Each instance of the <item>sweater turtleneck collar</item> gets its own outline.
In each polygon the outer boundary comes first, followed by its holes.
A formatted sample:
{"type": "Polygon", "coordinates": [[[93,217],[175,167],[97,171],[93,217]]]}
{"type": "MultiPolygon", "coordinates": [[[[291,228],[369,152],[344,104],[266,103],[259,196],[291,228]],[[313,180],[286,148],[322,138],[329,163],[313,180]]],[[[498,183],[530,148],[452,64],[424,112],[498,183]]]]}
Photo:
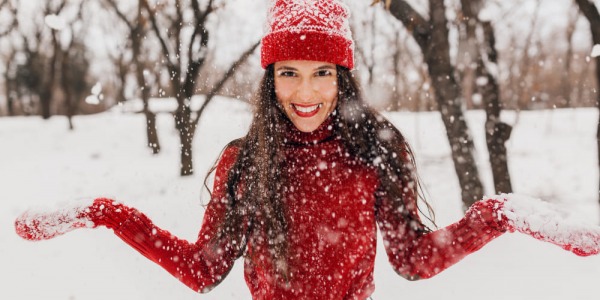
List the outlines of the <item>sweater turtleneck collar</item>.
{"type": "Polygon", "coordinates": [[[284,135],[286,139],[286,144],[298,144],[302,145],[315,144],[331,139],[334,135],[334,130],[333,121],[334,117],[332,113],[328,117],[318,128],[311,132],[303,132],[297,129],[295,125],[288,119],[286,121],[286,130],[284,135]]]}

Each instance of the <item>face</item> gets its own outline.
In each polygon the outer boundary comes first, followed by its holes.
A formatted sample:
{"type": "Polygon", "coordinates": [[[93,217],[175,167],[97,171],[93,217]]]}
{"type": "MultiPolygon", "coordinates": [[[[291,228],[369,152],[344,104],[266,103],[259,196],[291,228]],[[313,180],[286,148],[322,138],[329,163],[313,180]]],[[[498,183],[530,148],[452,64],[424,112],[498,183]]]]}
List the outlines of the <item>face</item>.
{"type": "Polygon", "coordinates": [[[285,113],[298,130],[305,132],[311,132],[317,129],[327,118],[336,107],[338,90],[336,65],[330,63],[322,62],[298,60],[286,61],[276,62],[274,66],[275,74],[275,91],[277,100],[282,107],[285,113]]]}

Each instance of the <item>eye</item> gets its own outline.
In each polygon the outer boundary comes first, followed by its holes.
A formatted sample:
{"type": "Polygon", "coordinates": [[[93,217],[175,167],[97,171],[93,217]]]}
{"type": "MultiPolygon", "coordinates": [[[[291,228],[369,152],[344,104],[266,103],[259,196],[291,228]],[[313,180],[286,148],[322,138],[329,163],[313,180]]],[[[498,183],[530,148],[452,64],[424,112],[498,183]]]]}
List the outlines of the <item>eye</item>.
{"type": "Polygon", "coordinates": [[[318,70],[315,74],[315,76],[319,77],[323,77],[330,76],[332,75],[332,71],[330,70],[325,69],[321,70],[318,70]]]}
{"type": "Polygon", "coordinates": [[[293,71],[287,70],[286,71],[282,71],[278,72],[278,75],[284,77],[295,77],[296,75],[297,74],[293,71]]]}

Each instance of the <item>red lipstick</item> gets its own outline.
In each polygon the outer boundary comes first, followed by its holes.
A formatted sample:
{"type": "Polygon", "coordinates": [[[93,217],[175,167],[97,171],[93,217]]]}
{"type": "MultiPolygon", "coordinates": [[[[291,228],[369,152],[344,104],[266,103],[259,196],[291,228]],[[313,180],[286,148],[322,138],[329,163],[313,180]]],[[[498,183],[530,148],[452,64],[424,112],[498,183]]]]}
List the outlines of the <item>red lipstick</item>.
{"type": "Polygon", "coordinates": [[[291,104],[291,106],[295,113],[297,115],[300,117],[307,118],[311,117],[317,114],[320,110],[322,106],[322,104],[313,104],[309,105],[295,104],[291,104]]]}

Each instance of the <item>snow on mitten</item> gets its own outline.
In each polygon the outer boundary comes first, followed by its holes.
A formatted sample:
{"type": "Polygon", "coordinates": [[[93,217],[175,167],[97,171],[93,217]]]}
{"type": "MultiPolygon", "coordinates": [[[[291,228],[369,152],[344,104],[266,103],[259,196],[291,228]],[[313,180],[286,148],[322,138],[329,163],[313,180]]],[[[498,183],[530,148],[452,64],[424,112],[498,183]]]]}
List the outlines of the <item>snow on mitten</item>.
{"type": "Polygon", "coordinates": [[[35,241],[50,239],[78,228],[94,228],[101,225],[114,229],[118,228],[122,222],[128,218],[129,212],[126,207],[112,200],[104,198],[99,198],[90,203],[80,203],[73,205],[51,212],[27,211],[17,218],[15,222],[15,229],[17,234],[25,239],[35,241]]]}
{"type": "Polygon", "coordinates": [[[585,224],[575,219],[569,217],[567,213],[556,206],[538,199],[510,194],[504,194],[497,197],[506,199],[503,206],[503,214],[508,218],[509,231],[518,231],[532,236],[536,239],[552,243],[559,246],[580,256],[588,256],[600,253],[600,227],[589,224],[585,224]]]}

